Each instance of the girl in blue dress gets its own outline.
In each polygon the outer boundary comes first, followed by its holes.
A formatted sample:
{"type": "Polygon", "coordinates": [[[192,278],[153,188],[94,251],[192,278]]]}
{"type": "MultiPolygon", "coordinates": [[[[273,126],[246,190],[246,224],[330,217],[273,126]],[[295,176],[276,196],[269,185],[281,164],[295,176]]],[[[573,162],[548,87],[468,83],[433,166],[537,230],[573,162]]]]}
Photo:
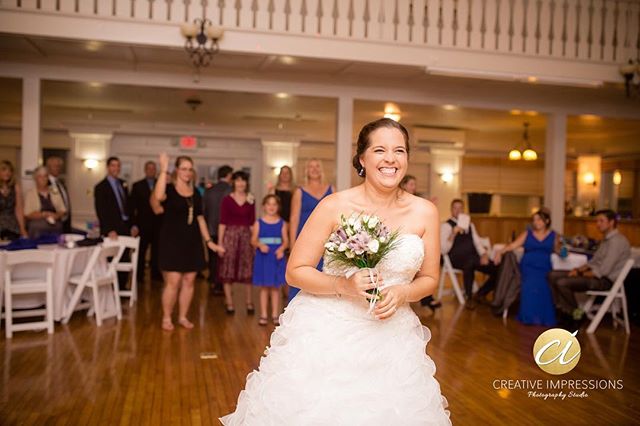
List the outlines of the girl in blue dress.
{"type": "Polygon", "coordinates": [[[506,246],[500,254],[524,246],[524,254],[520,263],[521,283],[520,309],[517,317],[520,322],[529,325],[556,326],[555,310],[553,299],[547,276],[552,269],[551,256],[560,241],[556,232],[550,229],[551,223],[550,213],[545,207],[533,214],[531,227],[517,237],[513,242],[506,246]]]}
{"type": "MultiPolygon", "coordinates": [[[[306,168],[305,184],[296,189],[292,198],[291,206],[290,227],[290,245],[292,247],[310,215],[322,199],[334,192],[334,188],[330,185],[325,184],[323,169],[321,161],[317,159],[311,159],[306,164],[306,168]]],[[[299,291],[297,287],[290,286],[288,293],[288,301],[291,301],[299,291]]],[[[318,270],[322,270],[323,263],[322,258],[317,267],[318,270]]]]}
{"type": "Polygon", "coordinates": [[[271,302],[272,321],[275,325],[279,325],[278,318],[280,311],[280,289],[285,282],[285,275],[286,265],[285,250],[288,246],[288,224],[279,216],[280,200],[276,195],[271,194],[264,197],[262,204],[264,215],[253,224],[252,235],[252,244],[256,250],[254,259],[253,276],[253,284],[260,288],[260,313],[259,324],[265,326],[268,322],[267,313],[269,298],[271,302]]]}

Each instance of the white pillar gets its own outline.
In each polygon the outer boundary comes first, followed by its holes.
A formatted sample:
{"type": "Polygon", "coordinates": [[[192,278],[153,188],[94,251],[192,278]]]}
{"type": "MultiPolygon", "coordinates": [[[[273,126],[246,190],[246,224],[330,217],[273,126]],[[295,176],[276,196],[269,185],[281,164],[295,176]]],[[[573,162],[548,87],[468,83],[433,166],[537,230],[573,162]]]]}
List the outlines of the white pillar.
{"type": "Polygon", "coordinates": [[[338,191],[350,188],[351,184],[352,150],[353,108],[353,97],[342,96],[338,98],[336,137],[336,188],[338,191]]]}
{"type": "Polygon", "coordinates": [[[563,233],[564,222],[565,182],[566,156],[566,139],[567,117],[565,113],[554,113],[547,116],[546,140],[544,162],[544,203],[551,211],[551,216],[553,229],[560,233],[563,233]]]}
{"type": "Polygon", "coordinates": [[[36,77],[23,77],[22,104],[21,148],[21,174],[23,187],[27,188],[33,186],[33,179],[26,174],[39,165],[40,159],[41,116],[40,112],[41,108],[41,102],[40,79],[36,77]]]}

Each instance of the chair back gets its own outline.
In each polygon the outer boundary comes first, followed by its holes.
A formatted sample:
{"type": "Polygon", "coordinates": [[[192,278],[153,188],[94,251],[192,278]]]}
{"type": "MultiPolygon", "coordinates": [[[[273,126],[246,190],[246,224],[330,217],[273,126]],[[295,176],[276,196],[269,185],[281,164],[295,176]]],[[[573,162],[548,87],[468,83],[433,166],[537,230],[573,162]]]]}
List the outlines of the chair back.
{"type": "Polygon", "coordinates": [[[11,268],[17,265],[30,264],[37,264],[52,265],[54,262],[55,254],[54,250],[44,250],[32,249],[30,250],[10,251],[6,252],[6,267],[11,268]]]}
{"type": "Polygon", "coordinates": [[[635,259],[633,258],[629,258],[625,263],[621,271],[612,286],[612,288],[619,288],[623,286],[623,283],[634,264],[635,263],[635,259]]]}

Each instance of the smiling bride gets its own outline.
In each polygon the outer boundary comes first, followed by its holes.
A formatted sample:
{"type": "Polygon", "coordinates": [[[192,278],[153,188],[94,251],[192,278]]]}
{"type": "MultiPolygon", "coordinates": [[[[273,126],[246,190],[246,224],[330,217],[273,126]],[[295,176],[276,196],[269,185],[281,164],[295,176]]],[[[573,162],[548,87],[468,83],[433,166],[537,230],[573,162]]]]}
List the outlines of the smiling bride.
{"type": "Polygon", "coordinates": [[[436,367],[424,350],[431,336],[408,304],[434,293],[439,273],[439,220],[437,210],[431,202],[403,191],[398,185],[407,172],[409,156],[409,134],[402,125],[385,117],[365,125],[360,132],[353,164],[364,182],[356,187],[330,195],[320,203],[304,226],[292,250],[286,273],[287,283],[301,290],[288,306],[271,338],[270,346],[260,361],[259,370],[249,374],[245,389],[239,396],[236,411],[220,419],[224,425],[450,425],[447,403],[434,376],[436,367]],[[326,241],[339,225],[341,218],[355,213],[378,216],[390,230],[397,232],[396,244],[374,269],[361,269],[325,261],[322,273],[315,268],[324,253],[326,241]],[[381,296],[370,310],[371,289],[380,289],[381,296]]]}

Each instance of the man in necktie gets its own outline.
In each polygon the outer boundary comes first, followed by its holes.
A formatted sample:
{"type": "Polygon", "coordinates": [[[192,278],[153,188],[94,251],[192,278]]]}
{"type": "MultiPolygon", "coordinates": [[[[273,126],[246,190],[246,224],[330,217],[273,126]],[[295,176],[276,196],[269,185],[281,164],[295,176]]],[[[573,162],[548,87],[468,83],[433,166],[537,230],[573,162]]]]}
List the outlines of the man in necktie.
{"type": "MultiPolygon", "coordinates": [[[[117,239],[118,235],[130,235],[134,237],[138,235],[138,227],[132,226],[130,218],[131,216],[128,206],[128,192],[126,188],[126,182],[118,177],[122,166],[118,157],[110,157],[107,161],[107,176],[95,186],[94,191],[95,210],[99,221],[101,234],[112,239],[117,239]]],[[[128,273],[118,273],[120,288],[124,290],[125,284],[128,280],[128,273]]],[[[127,261],[129,257],[128,251],[124,252],[122,260],[127,261]]]]}
{"type": "Polygon", "coordinates": [[[49,156],[46,161],[46,166],[48,173],[51,190],[60,194],[64,202],[66,212],[62,219],[63,233],[71,233],[71,208],[69,195],[65,186],[61,179],[60,175],[61,175],[64,163],[62,158],[58,156],[49,156]]]}

